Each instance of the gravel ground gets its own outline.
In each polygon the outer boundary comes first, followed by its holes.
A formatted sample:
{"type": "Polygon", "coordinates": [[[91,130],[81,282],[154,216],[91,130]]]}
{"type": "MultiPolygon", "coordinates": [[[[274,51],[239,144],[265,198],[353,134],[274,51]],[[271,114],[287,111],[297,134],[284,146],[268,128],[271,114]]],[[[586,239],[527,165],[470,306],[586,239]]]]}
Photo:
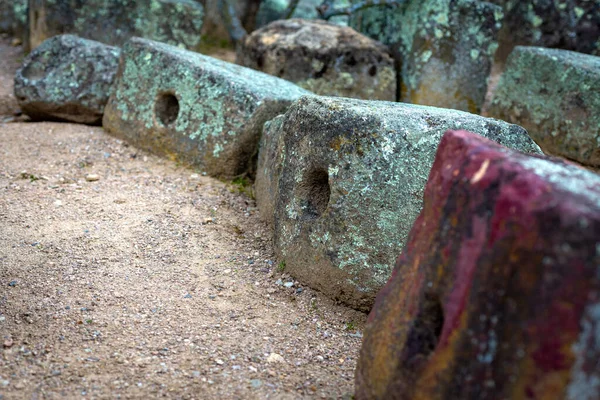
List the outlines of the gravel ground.
{"type": "MultiPolygon", "coordinates": [[[[245,193],[247,188],[220,182],[184,166],[150,155],[107,135],[101,128],[73,124],[12,122],[12,118],[0,114],[0,399],[127,398],[238,399],[349,398],[353,392],[353,376],[366,315],[336,304],[290,278],[273,258],[269,230],[261,223],[254,202],[245,193]]],[[[21,55],[5,41],[0,42],[0,105],[12,88],[5,87],[15,69],[6,66],[21,55]]]]}

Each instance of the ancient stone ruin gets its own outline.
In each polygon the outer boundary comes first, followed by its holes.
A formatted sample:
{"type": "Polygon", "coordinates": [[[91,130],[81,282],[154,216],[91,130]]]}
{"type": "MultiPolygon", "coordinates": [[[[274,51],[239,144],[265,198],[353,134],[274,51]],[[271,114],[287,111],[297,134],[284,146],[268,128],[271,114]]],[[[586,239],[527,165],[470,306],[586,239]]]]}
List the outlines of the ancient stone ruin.
{"type": "Polygon", "coordinates": [[[77,8],[70,1],[31,1],[10,6],[0,1],[0,31],[10,33],[32,50],[15,76],[15,94],[22,110],[31,119],[101,124],[106,131],[131,145],[179,162],[213,178],[252,180],[255,202],[272,236],[277,262],[292,278],[342,304],[370,314],[356,372],[356,399],[600,399],[600,176],[600,0],[555,2],[452,0],[317,1],[233,1],[153,0],[148,3],[121,0],[91,1],[77,8]],[[215,53],[225,52],[236,64],[198,52],[215,40],[201,28],[207,20],[214,35],[228,35],[215,53]]]}
{"type": "Polygon", "coordinates": [[[533,398],[590,399],[598,397],[600,371],[597,366],[600,349],[597,332],[600,325],[599,290],[600,176],[564,161],[529,156],[509,150],[477,135],[463,131],[448,131],[442,140],[425,190],[423,210],[412,228],[408,243],[397,262],[391,279],[379,294],[368,321],[356,377],[356,399],[452,399],[533,398]]]}
{"type": "Polygon", "coordinates": [[[120,49],[97,42],[83,39],[73,35],[61,35],[50,38],[28,55],[15,77],[15,95],[22,110],[34,120],[58,120],[89,124],[101,124],[104,111],[117,70],[120,53],[120,49]]]}
{"type": "Polygon", "coordinates": [[[371,308],[375,295],[390,277],[393,262],[404,245],[411,227],[422,207],[423,191],[438,143],[446,129],[464,128],[514,149],[540,155],[539,148],[521,127],[459,111],[398,103],[362,101],[339,97],[301,97],[284,115],[269,126],[260,147],[255,196],[264,218],[272,223],[274,231],[274,244],[279,258],[285,261],[287,269],[304,282],[345,303],[366,310],[371,308]]]}

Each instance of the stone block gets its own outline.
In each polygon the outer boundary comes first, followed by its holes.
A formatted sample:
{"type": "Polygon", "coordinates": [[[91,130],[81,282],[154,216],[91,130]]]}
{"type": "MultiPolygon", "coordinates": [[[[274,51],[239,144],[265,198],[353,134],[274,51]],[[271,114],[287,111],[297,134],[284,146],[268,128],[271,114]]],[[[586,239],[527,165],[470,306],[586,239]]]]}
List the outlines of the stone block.
{"type": "Polygon", "coordinates": [[[291,81],[304,88],[320,95],[337,96],[392,101],[396,101],[396,75],[394,61],[385,46],[349,28],[315,20],[292,19],[274,22],[246,37],[238,54],[237,63],[291,81]]]}
{"type": "Polygon", "coordinates": [[[257,170],[255,195],[261,210],[275,209],[273,216],[265,215],[265,220],[273,222],[275,250],[278,258],[286,263],[286,270],[299,280],[333,298],[359,309],[369,310],[377,292],[389,278],[393,265],[422,206],[423,191],[438,143],[446,129],[468,129],[513,148],[541,154],[539,148],[521,127],[459,111],[398,103],[366,101],[343,98],[306,96],[294,103],[281,120],[277,120],[265,136],[259,157],[261,161],[257,170]],[[273,158],[272,153],[280,158],[270,163],[263,162],[273,158]],[[260,183],[266,177],[268,184],[260,183]]]}
{"type": "Polygon", "coordinates": [[[600,227],[600,176],[570,163],[525,155],[505,148],[474,134],[461,131],[446,133],[441,143],[425,189],[424,208],[411,230],[408,243],[398,260],[391,278],[381,291],[368,318],[356,373],[356,399],[422,399],[443,400],[548,399],[590,400],[600,398],[600,227]]]}
{"type": "Polygon", "coordinates": [[[521,45],[558,48],[591,54],[600,55],[600,0],[569,0],[563,1],[531,0],[489,0],[503,8],[505,15],[503,26],[499,33],[499,47],[495,57],[499,62],[504,63],[516,45],[521,45]]]}
{"type": "Polygon", "coordinates": [[[75,2],[66,0],[29,0],[29,34],[27,46],[32,50],[47,39],[58,34],[69,33],[115,46],[121,46],[131,37],[138,36],[190,49],[199,47],[204,13],[202,5],[193,0],[150,0],[146,1],[126,0],[91,0],[75,2]]]}
{"type": "Polygon", "coordinates": [[[97,125],[101,123],[103,114],[117,70],[120,52],[118,48],[70,35],[59,35],[47,40],[27,56],[16,74],[14,88],[15,96],[23,112],[35,120],[46,120],[67,121],[97,125]]]}
{"type": "Polygon", "coordinates": [[[287,81],[256,71],[172,46],[134,37],[124,47],[114,89],[105,110],[103,125],[107,131],[144,149],[202,168],[210,175],[225,178],[231,178],[252,170],[252,159],[256,154],[263,126],[265,122],[284,112],[292,102],[302,96],[310,93],[287,81]]]}
{"type": "Polygon", "coordinates": [[[356,13],[352,18],[349,25],[359,31],[389,46],[392,52],[401,66],[401,101],[410,103],[457,109],[474,113],[479,113],[484,102],[487,89],[487,83],[497,45],[497,35],[501,26],[502,12],[500,7],[486,2],[471,0],[408,0],[395,7],[387,6],[373,7],[356,13]]]}
{"type": "Polygon", "coordinates": [[[0,33],[7,33],[18,37],[22,35],[26,25],[27,7],[27,0],[0,0],[0,33]]]}
{"type": "Polygon", "coordinates": [[[515,48],[508,61],[495,92],[488,113],[491,117],[499,118],[522,125],[545,152],[568,158],[592,167],[600,168],[600,57],[563,50],[519,46],[515,48]]]}

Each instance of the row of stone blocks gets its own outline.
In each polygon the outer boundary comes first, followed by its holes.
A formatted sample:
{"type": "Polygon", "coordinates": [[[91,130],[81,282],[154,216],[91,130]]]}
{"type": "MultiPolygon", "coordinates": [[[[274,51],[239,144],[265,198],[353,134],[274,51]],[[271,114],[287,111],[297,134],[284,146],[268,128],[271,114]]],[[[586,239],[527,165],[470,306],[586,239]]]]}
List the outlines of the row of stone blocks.
{"type": "MultiPolygon", "coordinates": [[[[105,127],[112,133],[152,151],[186,160],[217,176],[229,177],[256,170],[256,198],[262,214],[273,225],[276,251],[291,273],[307,284],[358,309],[370,310],[377,292],[382,288],[369,318],[357,374],[357,398],[437,398],[442,399],[493,398],[545,398],[598,398],[598,382],[600,269],[600,177],[573,165],[512,152],[506,147],[540,156],[541,152],[523,128],[505,122],[453,110],[403,104],[316,96],[281,79],[155,42],[134,38],[124,46],[114,84],[110,79],[99,80],[112,87],[103,118],[105,127]],[[477,134],[445,133],[460,128],[477,134]],[[392,273],[393,258],[402,253],[392,273]],[[258,167],[252,160],[258,149],[258,167]]],[[[56,55],[43,48],[29,57],[17,76],[17,92],[42,81],[44,93],[88,101],[97,63],[75,63],[67,51],[55,65],[56,55]],[[91,74],[77,72],[82,65],[92,68],[91,74]],[[62,92],[65,84],[74,92],[62,92]]],[[[78,38],[63,36],[51,40],[68,45],[78,38]]]]}

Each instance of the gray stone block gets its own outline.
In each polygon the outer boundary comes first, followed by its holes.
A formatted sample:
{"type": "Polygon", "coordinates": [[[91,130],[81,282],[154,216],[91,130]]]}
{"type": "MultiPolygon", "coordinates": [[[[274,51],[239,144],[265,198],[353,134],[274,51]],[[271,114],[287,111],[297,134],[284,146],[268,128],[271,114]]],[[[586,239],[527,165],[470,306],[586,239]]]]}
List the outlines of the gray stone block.
{"type": "Polygon", "coordinates": [[[520,124],[527,129],[531,136],[546,153],[562,156],[592,167],[600,168],[600,57],[563,50],[519,46],[515,48],[507,62],[505,71],[501,77],[493,98],[488,114],[493,117],[520,124]]]}
{"type": "Polygon", "coordinates": [[[29,29],[28,48],[33,49],[48,38],[61,33],[69,33],[115,46],[121,46],[130,38],[134,36],[147,38],[191,49],[197,48],[200,43],[202,25],[204,14],[202,5],[194,0],[150,0],[146,1],[128,0],[90,0],[73,2],[69,0],[29,0],[29,29]]]}
{"type": "Polygon", "coordinates": [[[23,112],[35,120],[56,120],[99,125],[110,93],[110,89],[117,71],[120,52],[118,48],[70,35],[59,35],[47,40],[26,57],[21,67],[16,73],[14,89],[15,96],[23,112]]]}
{"type": "Polygon", "coordinates": [[[261,213],[274,213],[264,217],[274,225],[274,243],[277,256],[286,263],[286,270],[299,280],[355,308],[366,310],[372,305],[376,293],[389,278],[395,259],[402,249],[412,225],[422,208],[423,191],[434,160],[435,152],[444,132],[449,129],[467,129],[513,149],[541,155],[540,149],[521,127],[459,111],[403,104],[328,97],[307,96],[294,103],[285,115],[272,122],[267,128],[260,151],[255,193],[261,213]]]}
{"type": "Polygon", "coordinates": [[[487,83],[497,45],[497,38],[503,16],[501,7],[483,1],[469,0],[407,0],[396,7],[381,6],[368,8],[353,15],[349,25],[359,31],[389,46],[392,52],[401,66],[401,92],[400,101],[479,113],[484,102],[488,84],[487,83]]]}
{"type": "Polygon", "coordinates": [[[123,52],[113,92],[106,107],[103,125],[106,130],[145,149],[204,169],[210,175],[228,179],[252,170],[252,157],[256,155],[258,144],[264,123],[285,111],[292,102],[302,96],[310,93],[287,81],[256,71],[172,46],[135,37],[123,46],[123,52]]]}

